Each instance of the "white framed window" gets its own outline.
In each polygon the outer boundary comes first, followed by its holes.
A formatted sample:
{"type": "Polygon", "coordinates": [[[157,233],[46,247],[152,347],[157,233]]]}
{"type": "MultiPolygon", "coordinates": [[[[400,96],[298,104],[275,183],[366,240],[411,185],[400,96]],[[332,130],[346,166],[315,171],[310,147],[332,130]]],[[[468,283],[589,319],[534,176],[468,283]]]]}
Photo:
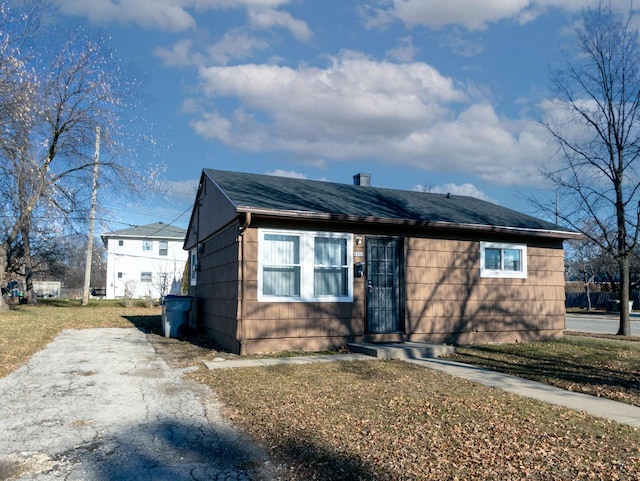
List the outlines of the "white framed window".
{"type": "Polygon", "coordinates": [[[168,254],[168,241],[164,240],[161,240],[158,242],[159,246],[159,256],[167,256],[168,254]]]}
{"type": "Polygon", "coordinates": [[[190,252],[189,264],[190,266],[190,286],[197,286],[197,272],[198,268],[197,261],[198,263],[197,254],[197,249],[192,249],[190,252]]]}
{"type": "Polygon", "coordinates": [[[308,231],[292,231],[259,229],[258,294],[258,301],[299,302],[351,302],[353,298],[353,269],[352,234],[308,231]]]}
{"type": "Polygon", "coordinates": [[[142,243],[142,250],[145,251],[152,251],[153,249],[153,241],[145,240],[143,240],[142,243]]]}
{"type": "Polygon", "coordinates": [[[523,244],[518,244],[487,242],[480,242],[480,273],[481,277],[494,278],[527,278],[527,246],[523,244]]]}
{"type": "Polygon", "coordinates": [[[140,282],[151,282],[152,280],[152,272],[141,272],[140,282]]]}

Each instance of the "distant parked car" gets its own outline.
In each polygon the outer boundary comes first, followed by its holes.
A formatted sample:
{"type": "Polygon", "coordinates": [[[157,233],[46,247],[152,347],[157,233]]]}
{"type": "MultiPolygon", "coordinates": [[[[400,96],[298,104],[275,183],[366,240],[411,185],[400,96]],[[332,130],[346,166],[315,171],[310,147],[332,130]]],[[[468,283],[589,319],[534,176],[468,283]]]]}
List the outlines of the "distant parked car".
{"type": "Polygon", "coordinates": [[[91,295],[95,297],[102,297],[106,296],[106,288],[91,288],[91,295]]]}

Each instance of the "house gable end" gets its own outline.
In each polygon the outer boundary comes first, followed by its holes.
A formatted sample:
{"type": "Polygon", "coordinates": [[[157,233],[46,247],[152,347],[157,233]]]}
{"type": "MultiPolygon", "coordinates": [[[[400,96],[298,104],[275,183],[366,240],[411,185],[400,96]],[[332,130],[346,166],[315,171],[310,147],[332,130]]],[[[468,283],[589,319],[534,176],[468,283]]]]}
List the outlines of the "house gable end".
{"type": "Polygon", "coordinates": [[[189,250],[194,248],[198,243],[209,237],[221,228],[233,221],[238,215],[235,205],[224,192],[205,171],[202,175],[190,221],[184,245],[184,249],[189,250]]]}

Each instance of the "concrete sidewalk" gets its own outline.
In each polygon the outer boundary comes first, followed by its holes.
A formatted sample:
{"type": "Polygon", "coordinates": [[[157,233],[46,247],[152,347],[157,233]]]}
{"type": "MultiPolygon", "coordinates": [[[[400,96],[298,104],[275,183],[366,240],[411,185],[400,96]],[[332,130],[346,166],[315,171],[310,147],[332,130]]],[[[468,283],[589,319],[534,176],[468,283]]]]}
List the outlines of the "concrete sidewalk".
{"type": "Polygon", "coordinates": [[[591,415],[607,419],[631,426],[640,427],[640,408],[632,405],[594,396],[568,391],[545,384],[465,364],[443,359],[412,359],[407,361],[424,367],[441,371],[451,375],[520,395],[578,411],[583,411],[591,415]]]}
{"type": "MultiPolygon", "coordinates": [[[[541,383],[457,362],[435,358],[413,358],[400,355],[396,358],[427,368],[442,371],[451,375],[527,397],[578,411],[583,411],[591,415],[607,419],[635,427],[640,427],[640,407],[593,396],[568,391],[541,383]]],[[[338,354],[326,356],[312,356],[281,358],[255,359],[212,362],[206,362],[207,367],[211,369],[249,367],[259,367],[279,365],[306,364],[317,362],[337,362],[363,360],[375,361],[377,358],[362,354],[338,354]]],[[[382,346],[386,352],[384,358],[393,358],[394,356],[388,353],[389,346],[382,346]]]]}

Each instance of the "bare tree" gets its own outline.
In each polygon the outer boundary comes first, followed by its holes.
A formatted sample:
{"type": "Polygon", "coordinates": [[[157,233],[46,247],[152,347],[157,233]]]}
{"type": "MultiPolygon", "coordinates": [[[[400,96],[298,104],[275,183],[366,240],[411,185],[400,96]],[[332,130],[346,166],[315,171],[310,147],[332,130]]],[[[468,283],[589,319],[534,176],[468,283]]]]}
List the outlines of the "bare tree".
{"type": "MultiPolygon", "coordinates": [[[[80,29],[64,35],[54,35],[47,31],[47,37],[66,39],[60,46],[50,41],[46,49],[40,41],[37,49],[8,49],[8,57],[15,58],[22,70],[7,83],[22,94],[23,102],[14,109],[0,106],[7,119],[0,137],[0,169],[5,174],[0,189],[11,199],[12,213],[4,226],[4,246],[20,241],[23,251],[25,277],[29,302],[37,302],[31,284],[32,264],[30,236],[35,224],[41,225],[54,217],[59,225],[81,225],[87,222],[93,183],[95,130],[100,128],[102,151],[100,166],[102,185],[118,186],[121,192],[132,193],[153,181],[154,174],[125,164],[125,159],[131,158],[135,143],[130,134],[132,119],[130,114],[139,98],[138,83],[129,77],[103,39],[89,39],[80,29]]],[[[0,250],[0,272],[6,271],[6,258],[0,250]]],[[[11,46],[11,35],[1,32],[0,40],[11,46]]]]}
{"type": "Polygon", "coordinates": [[[576,31],[577,37],[576,51],[564,52],[564,68],[553,73],[552,80],[556,96],[552,106],[548,106],[543,123],[559,147],[562,163],[560,168],[545,170],[544,174],[556,187],[561,205],[557,212],[559,219],[580,232],[614,258],[618,266],[620,281],[620,314],[619,335],[630,335],[629,300],[630,296],[629,277],[630,259],[638,244],[640,209],[638,158],[640,153],[640,47],[638,30],[631,25],[629,16],[617,14],[610,7],[600,4],[597,8],[584,10],[582,24],[576,31]]]}

